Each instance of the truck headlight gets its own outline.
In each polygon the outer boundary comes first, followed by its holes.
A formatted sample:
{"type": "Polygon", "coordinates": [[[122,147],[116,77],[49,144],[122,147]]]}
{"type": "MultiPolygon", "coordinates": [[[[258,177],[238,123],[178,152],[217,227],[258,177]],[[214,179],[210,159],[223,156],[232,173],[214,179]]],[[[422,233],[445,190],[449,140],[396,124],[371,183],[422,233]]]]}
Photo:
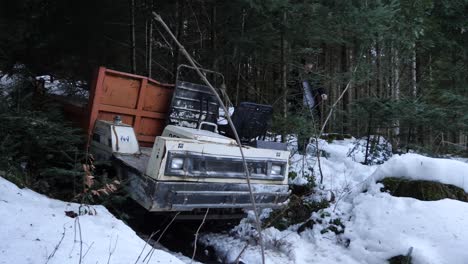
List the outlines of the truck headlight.
{"type": "Polygon", "coordinates": [[[281,175],[282,167],[279,165],[272,165],[271,168],[270,174],[273,175],[281,175]]]}
{"type": "Polygon", "coordinates": [[[171,169],[182,169],[184,164],[184,159],[182,158],[173,158],[171,161],[171,169]]]}

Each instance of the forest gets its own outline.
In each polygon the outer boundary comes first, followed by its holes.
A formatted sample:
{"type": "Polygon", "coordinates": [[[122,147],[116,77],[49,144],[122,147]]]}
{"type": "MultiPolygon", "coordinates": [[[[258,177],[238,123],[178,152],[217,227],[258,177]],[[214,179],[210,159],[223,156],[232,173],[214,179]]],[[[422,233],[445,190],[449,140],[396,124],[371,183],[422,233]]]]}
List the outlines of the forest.
{"type": "MultiPolygon", "coordinates": [[[[468,213],[468,0],[129,0],[0,0],[0,216],[0,263],[80,263],[89,262],[126,263],[267,263],[467,263],[468,213]],[[222,82],[211,72],[205,75],[223,97],[215,103],[215,115],[238,110],[242,102],[253,102],[274,109],[262,136],[251,136],[246,142],[217,129],[221,119],[214,119],[211,131],[202,131],[203,97],[184,97],[199,104],[197,127],[172,126],[170,119],[178,89],[179,66],[188,64],[222,74],[222,82]],[[134,124],[123,123],[120,115],[104,118],[95,91],[97,81],[106,78],[107,69],[121,80],[142,80],[136,91],[136,85],[101,85],[102,90],[117,91],[113,99],[131,105],[131,95],[139,99],[125,110],[135,113],[148,101],[168,110],[151,112],[159,133],[143,134],[143,117],[134,113],[134,124]],[[88,135],[66,114],[63,97],[71,104],[89,107],[88,135]],[[142,90],[148,83],[161,89],[147,97],[142,90]],[[224,225],[236,212],[237,222],[224,225]],[[124,153],[128,142],[133,152],[124,153]],[[229,108],[219,108],[223,99],[229,108]],[[140,136],[148,139],[143,146],[140,136]]],[[[252,119],[255,104],[243,118],[252,119]]],[[[121,106],[109,104],[107,109],[117,109],[121,106]]],[[[200,89],[192,83],[188,90],[200,89]]],[[[206,100],[206,117],[210,109],[206,100]]]]}
{"type": "Polygon", "coordinates": [[[158,22],[153,19],[153,11],[160,14],[180,41],[199,64],[205,68],[220,72],[225,76],[227,93],[235,106],[242,100],[274,105],[275,113],[273,132],[284,135],[299,130],[308,135],[314,130],[304,112],[293,105],[303,103],[297,88],[297,73],[302,71],[302,61],[312,62],[329,99],[321,107],[326,115],[344,90],[344,95],[335,106],[325,131],[359,136],[380,135],[388,139],[398,151],[406,152],[411,149],[433,153],[460,152],[466,151],[468,122],[467,62],[468,58],[468,5],[466,1],[401,0],[389,1],[327,1],[307,0],[301,1],[279,0],[200,1],[190,0],[164,1],[141,0],[119,1],[94,1],[22,0],[18,1],[2,1],[0,12],[0,63],[3,74],[15,72],[15,65],[25,65],[30,75],[47,75],[72,81],[90,80],[92,73],[98,66],[145,75],[162,82],[174,83],[177,66],[187,62],[171,39],[158,22]]]}

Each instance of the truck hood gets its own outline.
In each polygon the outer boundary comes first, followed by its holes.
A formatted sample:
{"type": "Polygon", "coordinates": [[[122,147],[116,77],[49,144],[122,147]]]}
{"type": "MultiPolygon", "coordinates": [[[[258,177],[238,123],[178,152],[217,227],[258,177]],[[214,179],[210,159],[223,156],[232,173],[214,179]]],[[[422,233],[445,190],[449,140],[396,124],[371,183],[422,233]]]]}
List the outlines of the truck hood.
{"type": "Polygon", "coordinates": [[[163,137],[178,138],[189,139],[207,142],[233,145],[237,145],[235,140],[218,134],[210,131],[178,126],[168,125],[164,130],[162,135],[163,137]]]}

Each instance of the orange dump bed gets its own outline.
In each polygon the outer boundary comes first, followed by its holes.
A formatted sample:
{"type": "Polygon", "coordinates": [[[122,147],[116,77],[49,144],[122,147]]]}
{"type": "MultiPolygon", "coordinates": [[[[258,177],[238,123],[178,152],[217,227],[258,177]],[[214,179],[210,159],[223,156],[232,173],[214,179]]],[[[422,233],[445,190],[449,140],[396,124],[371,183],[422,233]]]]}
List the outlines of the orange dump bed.
{"type": "Polygon", "coordinates": [[[112,121],[116,115],[121,116],[123,123],[133,126],[138,140],[141,146],[152,146],[155,140],[155,137],[161,135],[165,125],[174,89],[174,85],[161,83],[147,77],[125,73],[100,67],[97,75],[94,79],[91,88],[89,100],[87,105],[82,106],[68,102],[64,107],[67,116],[79,124],[91,134],[96,120],[105,120],[112,121]]]}

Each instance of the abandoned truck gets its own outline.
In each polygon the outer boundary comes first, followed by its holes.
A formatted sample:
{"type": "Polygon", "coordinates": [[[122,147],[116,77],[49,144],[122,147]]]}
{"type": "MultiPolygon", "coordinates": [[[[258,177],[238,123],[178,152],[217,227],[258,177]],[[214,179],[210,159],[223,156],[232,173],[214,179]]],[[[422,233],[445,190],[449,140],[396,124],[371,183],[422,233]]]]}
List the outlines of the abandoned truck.
{"type": "MultiPolygon", "coordinates": [[[[79,122],[88,133],[89,138],[88,147],[97,160],[111,160],[118,176],[127,181],[126,188],[132,198],[142,206],[152,212],[171,212],[191,211],[206,208],[233,209],[248,209],[252,206],[240,151],[228,126],[218,125],[219,105],[209,87],[189,81],[183,81],[179,73],[182,69],[190,66],[180,66],[175,85],[164,84],[146,77],[116,71],[100,67],[92,83],[88,102],[82,103],[68,101],[64,106],[65,114],[72,120],[79,122]]],[[[267,124],[272,112],[271,106],[248,103],[241,103],[232,114],[232,119],[243,141],[243,151],[250,172],[251,184],[257,206],[261,208],[276,208],[286,203],[289,195],[287,182],[289,153],[283,144],[254,140],[259,136],[266,134],[267,124]]]]}

